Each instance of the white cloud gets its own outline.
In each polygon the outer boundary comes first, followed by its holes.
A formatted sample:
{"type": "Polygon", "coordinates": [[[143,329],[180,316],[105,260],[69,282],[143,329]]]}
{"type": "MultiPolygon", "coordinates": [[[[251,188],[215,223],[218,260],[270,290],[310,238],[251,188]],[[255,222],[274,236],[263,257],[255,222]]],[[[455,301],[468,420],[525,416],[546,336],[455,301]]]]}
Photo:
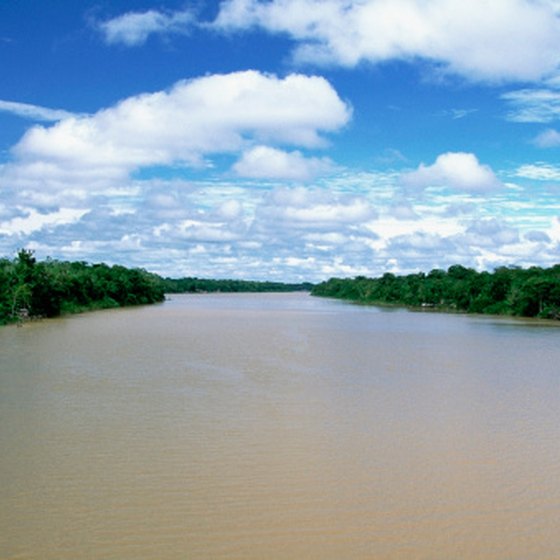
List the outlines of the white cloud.
{"type": "Polygon", "coordinates": [[[549,181],[560,181],[560,167],[542,163],[537,163],[535,164],[528,164],[520,166],[515,172],[515,176],[527,179],[549,181]]]}
{"type": "Polygon", "coordinates": [[[560,146],[560,134],[557,130],[553,129],[547,129],[539,134],[534,140],[534,144],[542,148],[551,148],[560,146]]]}
{"type": "Polygon", "coordinates": [[[400,220],[415,220],[419,218],[419,216],[410,202],[406,200],[398,200],[391,206],[390,211],[391,215],[400,220]]]}
{"type": "Polygon", "coordinates": [[[408,186],[423,188],[434,187],[446,187],[457,190],[473,192],[482,192],[494,189],[500,186],[501,184],[489,166],[481,164],[474,154],[461,152],[448,152],[437,157],[435,163],[428,166],[421,164],[417,170],[403,174],[402,179],[403,183],[408,186]]]}
{"type": "Polygon", "coordinates": [[[515,228],[503,223],[495,218],[487,218],[473,222],[466,230],[465,235],[468,246],[493,247],[498,247],[502,245],[507,245],[519,242],[519,231],[515,228]]]}
{"type": "MultiPolygon", "coordinates": [[[[464,265],[488,269],[501,264],[527,266],[535,265],[535,251],[539,251],[538,262],[548,263],[554,262],[556,249],[552,235],[549,230],[528,230],[524,235],[514,220],[509,220],[472,216],[459,219],[441,216],[434,212],[426,211],[422,215],[420,220],[413,222],[403,222],[392,220],[387,216],[383,216],[372,226],[380,237],[371,244],[377,258],[384,263],[391,262],[395,272],[402,273],[421,270],[426,272],[434,268],[446,268],[453,264],[460,263],[464,265]]],[[[385,263],[380,271],[384,272],[387,268],[385,263]]]]}
{"type": "Polygon", "coordinates": [[[339,196],[320,190],[301,187],[291,188],[279,188],[274,190],[260,208],[257,217],[259,221],[258,226],[264,230],[289,229],[296,231],[303,229],[308,229],[326,232],[338,232],[347,227],[353,228],[358,227],[375,218],[377,214],[369,202],[362,197],[339,196]]]}
{"type": "MultiPolygon", "coordinates": [[[[50,127],[36,126],[30,129],[13,149],[16,160],[4,171],[23,182],[27,176],[33,180],[44,176],[42,181],[79,183],[80,176],[91,182],[97,178],[109,183],[125,178],[131,171],[145,166],[174,164],[200,165],[208,155],[223,153],[235,153],[256,142],[278,143],[307,147],[323,147],[326,143],[321,133],[336,131],[348,122],[352,112],[324,78],[294,74],[282,78],[251,71],[214,75],[177,83],[171,90],[135,96],[90,116],[67,118],[50,127]]],[[[308,166],[317,165],[319,160],[308,160],[308,166]]]]}
{"type": "Polygon", "coordinates": [[[283,214],[284,218],[291,221],[310,224],[339,223],[344,223],[355,224],[372,218],[374,214],[370,206],[364,201],[356,200],[347,203],[329,204],[318,204],[312,207],[296,208],[293,207],[284,209],[283,214]]]}
{"type": "Polygon", "coordinates": [[[374,177],[353,176],[346,170],[337,175],[321,178],[320,187],[274,187],[271,183],[237,180],[233,183],[217,176],[198,182],[162,179],[124,182],[123,186],[82,201],[77,198],[60,205],[68,190],[35,206],[19,202],[16,208],[10,202],[23,199],[22,189],[0,190],[0,254],[11,254],[20,246],[36,249],[39,259],[46,256],[140,266],[165,275],[182,276],[186,275],[317,281],[331,275],[380,275],[390,269],[397,274],[446,267],[458,263],[468,266],[490,267],[500,264],[524,266],[557,262],[560,233],[557,199],[553,190],[539,183],[517,190],[506,189],[487,193],[482,204],[478,194],[427,189],[412,205],[398,196],[398,178],[393,176],[391,194],[388,185],[377,191],[374,177]],[[531,199],[539,204],[519,210],[518,203],[531,199]],[[341,185],[364,184],[350,195],[341,185]],[[462,205],[461,212],[448,212],[448,204],[462,205]]]}
{"type": "Polygon", "coordinates": [[[450,248],[451,244],[449,239],[439,234],[428,233],[421,231],[417,231],[406,235],[396,236],[389,240],[388,247],[393,254],[400,253],[401,258],[407,254],[416,255],[423,252],[430,253],[445,253],[450,248]]]}
{"type": "Polygon", "coordinates": [[[231,199],[221,203],[217,211],[218,215],[227,220],[237,219],[242,216],[243,212],[243,205],[237,200],[231,199]]]}
{"type": "Polygon", "coordinates": [[[460,221],[447,217],[442,217],[433,212],[427,211],[421,215],[407,220],[393,214],[392,209],[387,209],[375,223],[370,224],[369,228],[376,234],[377,240],[373,245],[375,249],[380,249],[386,246],[388,240],[396,238],[404,238],[419,235],[429,237],[439,236],[444,237],[449,237],[461,233],[464,228],[460,221]]]}
{"type": "Polygon", "coordinates": [[[72,117],[75,115],[65,110],[53,109],[25,103],[0,100],[0,111],[8,112],[27,119],[39,121],[44,121],[48,122],[53,121],[58,121],[72,117]]]}
{"type": "Polygon", "coordinates": [[[449,114],[453,120],[458,120],[466,117],[469,115],[474,113],[478,111],[477,109],[451,109],[449,113],[449,114]]]}
{"type": "Polygon", "coordinates": [[[193,14],[189,11],[181,11],[166,13],[153,10],[142,12],[129,12],[109,20],[97,23],[98,28],[104,36],[105,40],[108,44],[116,44],[121,43],[129,47],[141,45],[153,34],[158,34],[162,35],[187,33],[194,22],[193,14]]]}
{"type": "Polygon", "coordinates": [[[534,230],[527,232],[524,236],[524,238],[529,241],[535,243],[550,243],[551,239],[546,232],[534,230]]]}
{"type": "Polygon", "coordinates": [[[434,62],[444,70],[474,80],[537,80],[554,72],[560,63],[560,18],[553,5],[543,1],[519,0],[473,0],[461,3],[454,0],[332,0],[225,0],[214,24],[217,28],[229,31],[259,27],[273,33],[286,34],[298,43],[294,55],[298,61],[353,66],[363,61],[377,63],[393,59],[408,60],[420,58],[434,62]]]}
{"type": "Polygon", "coordinates": [[[8,221],[0,222],[0,234],[8,235],[25,234],[27,235],[35,231],[39,231],[48,226],[58,226],[66,224],[70,224],[78,221],[87,213],[88,209],[83,209],[61,208],[57,211],[46,213],[40,213],[36,210],[32,208],[26,210],[24,217],[16,217],[8,221]]]}
{"type": "Polygon", "coordinates": [[[234,165],[233,169],[239,176],[253,178],[285,179],[306,181],[331,169],[333,164],[326,158],[306,158],[300,151],[288,152],[266,146],[257,146],[244,153],[239,161],[234,165]]]}
{"type": "Polygon", "coordinates": [[[212,243],[219,242],[229,242],[241,239],[241,234],[229,228],[225,227],[226,223],[214,222],[207,222],[203,220],[184,220],[179,226],[179,235],[182,239],[191,241],[212,243]]]}
{"type": "Polygon", "coordinates": [[[506,115],[507,119],[514,122],[527,123],[548,123],[560,119],[560,91],[556,91],[552,89],[523,89],[503,94],[502,98],[512,106],[512,110],[506,115]]]}

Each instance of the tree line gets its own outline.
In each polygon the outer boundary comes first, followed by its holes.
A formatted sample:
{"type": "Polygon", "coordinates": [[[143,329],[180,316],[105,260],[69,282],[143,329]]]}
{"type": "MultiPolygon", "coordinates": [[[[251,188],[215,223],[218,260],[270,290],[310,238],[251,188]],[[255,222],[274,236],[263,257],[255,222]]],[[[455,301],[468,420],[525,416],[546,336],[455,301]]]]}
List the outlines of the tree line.
{"type": "Polygon", "coordinates": [[[525,269],[517,267],[501,267],[492,272],[480,272],[455,264],[446,270],[435,269],[428,273],[418,273],[398,276],[388,272],[379,277],[332,278],[319,284],[224,279],[182,278],[165,278],[138,268],[131,269],[118,265],[94,264],[53,260],[37,261],[32,251],[21,249],[14,259],[0,258],[0,324],[10,323],[28,317],[50,317],[87,310],[156,303],[165,300],[165,293],[311,291],[312,295],[338,298],[359,303],[400,305],[417,308],[430,308],[466,312],[560,319],[560,263],[550,268],[533,267],[525,269]]]}
{"type": "Polygon", "coordinates": [[[456,264],[445,270],[436,269],[426,274],[421,272],[413,274],[399,276],[387,272],[377,279],[360,276],[351,279],[332,278],[315,286],[312,291],[313,295],[338,298],[360,303],[400,305],[417,308],[430,308],[465,312],[560,319],[560,263],[550,268],[532,267],[525,269],[517,267],[500,267],[492,272],[480,272],[456,264]]]}
{"type": "Polygon", "coordinates": [[[204,293],[227,292],[277,292],[310,291],[314,285],[306,282],[300,283],[288,283],[268,281],[255,281],[232,279],[205,279],[194,277],[187,277],[178,279],[166,278],[162,279],[163,286],[166,293],[204,293]]]}
{"type": "Polygon", "coordinates": [[[66,262],[48,259],[42,262],[36,260],[32,251],[20,250],[14,259],[0,258],[0,325],[31,317],[53,317],[63,314],[95,309],[154,303],[163,301],[165,296],[161,280],[158,276],[141,269],[129,269],[119,265],[109,266],[105,264],[89,264],[85,262],[66,262]]]}
{"type": "Polygon", "coordinates": [[[0,325],[35,317],[51,317],[90,310],[156,303],[165,300],[165,293],[240,292],[280,292],[311,289],[312,283],[293,284],[236,280],[221,280],[190,278],[173,279],[160,276],[137,268],[131,269],[120,265],[92,264],[84,262],[70,262],[48,259],[41,262],[37,261],[32,251],[21,249],[14,259],[0,258],[0,325]]]}

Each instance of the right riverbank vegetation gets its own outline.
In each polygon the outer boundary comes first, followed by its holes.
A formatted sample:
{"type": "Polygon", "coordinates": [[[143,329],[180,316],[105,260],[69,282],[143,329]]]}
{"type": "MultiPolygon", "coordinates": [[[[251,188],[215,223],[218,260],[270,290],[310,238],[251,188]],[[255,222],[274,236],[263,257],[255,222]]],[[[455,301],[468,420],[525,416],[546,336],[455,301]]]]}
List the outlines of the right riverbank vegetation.
{"type": "Polygon", "coordinates": [[[550,268],[533,267],[525,269],[514,267],[500,267],[492,272],[480,272],[458,265],[453,265],[447,270],[433,270],[428,273],[418,273],[399,276],[389,273],[377,278],[369,278],[362,276],[352,278],[332,278],[313,287],[312,295],[343,299],[357,303],[406,306],[412,308],[462,312],[560,319],[560,263],[550,268]]]}

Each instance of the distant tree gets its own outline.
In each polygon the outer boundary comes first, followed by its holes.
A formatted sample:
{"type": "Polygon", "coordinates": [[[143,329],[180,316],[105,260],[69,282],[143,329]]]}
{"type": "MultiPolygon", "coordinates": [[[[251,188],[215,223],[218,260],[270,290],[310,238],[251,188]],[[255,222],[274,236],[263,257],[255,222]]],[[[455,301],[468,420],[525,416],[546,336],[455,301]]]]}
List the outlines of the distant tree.
{"type": "Polygon", "coordinates": [[[427,274],[421,273],[399,276],[387,272],[378,278],[367,278],[362,276],[351,279],[332,278],[315,286],[312,290],[313,295],[332,297],[352,300],[357,302],[414,306],[424,306],[475,313],[485,313],[560,318],[560,265],[556,265],[549,269],[534,267],[523,269],[512,267],[501,267],[492,272],[479,272],[461,265],[452,265],[447,271],[436,269],[427,274]]]}

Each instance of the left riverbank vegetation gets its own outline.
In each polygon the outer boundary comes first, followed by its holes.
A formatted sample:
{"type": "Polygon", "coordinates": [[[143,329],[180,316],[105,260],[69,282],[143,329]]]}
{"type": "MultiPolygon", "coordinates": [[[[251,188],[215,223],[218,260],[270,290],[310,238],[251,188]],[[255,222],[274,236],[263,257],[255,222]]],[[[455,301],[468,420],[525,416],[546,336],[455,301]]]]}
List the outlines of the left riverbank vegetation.
{"type": "Polygon", "coordinates": [[[560,263],[550,268],[531,267],[526,269],[515,267],[500,267],[491,272],[480,272],[458,265],[451,266],[447,271],[436,269],[428,273],[420,273],[398,276],[389,272],[378,278],[369,278],[362,276],[352,278],[332,278],[315,286],[312,291],[312,295],[338,298],[359,303],[406,306],[411,308],[428,309],[474,313],[560,319],[560,263]]]}
{"type": "Polygon", "coordinates": [[[80,312],[90,310],[156,303],[164,300],[164,292],[161,280],[158,276],[141,269],[130,269],[119,265],[109,266],[105,264],[89,264],[85,262],[67,262],[48,259],[40,262],[36,260],[32,251],[21,249],[14,259],[0,258],[0,325],[38,317],[55,317],[63,314],[80,312]]]}
{"type": "Polygon", "coordinates": [[[0,258],[0,325],[41,317],[52,317],[91,310],[157,303],[164,301],[166,293],[257,292],[310,291],[313,285],[309,283],[287,283],[263,281],[201,279],[194,277],[176,279],[164,278],[141,269],[132,269],[118,265],[94,264],[53,260],[37,261],[32,251],[21,249],[14,259],[0,258]]]}

